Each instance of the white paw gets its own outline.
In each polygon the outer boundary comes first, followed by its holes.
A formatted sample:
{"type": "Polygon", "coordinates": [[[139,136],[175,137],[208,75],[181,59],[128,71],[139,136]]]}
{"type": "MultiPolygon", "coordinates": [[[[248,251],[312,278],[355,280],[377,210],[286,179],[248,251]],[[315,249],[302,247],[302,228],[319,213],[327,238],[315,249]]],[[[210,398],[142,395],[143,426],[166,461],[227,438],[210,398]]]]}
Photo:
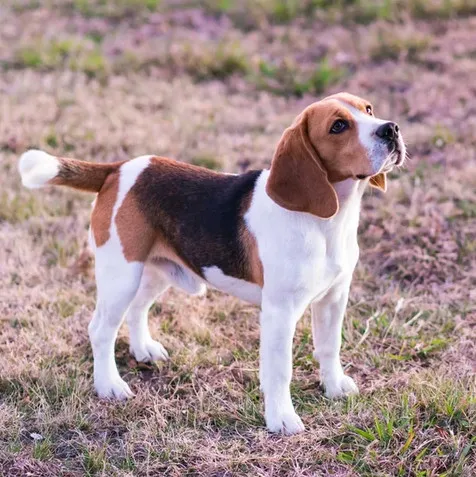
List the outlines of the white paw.
{"type": "Polygon", "coordinates": [[[355,394],[359,393],[358,387],[352,378],[342,373],[338,378],[334,379],[329,379],[324,382],[325,392],[325,396],[332,399],[337,398],[344,397],[355,394]]]}
{"type": "Polygon", "coordinates": [[[151,362],[159,360],[165,361],[169,359],[168,353],[161,343],[150,338],[140,345],[133,346],[131,345],[130,349],[130,353],[134,356],[137,361],[142,362],[151,362]]]}
{"type": "Polygon", "coordinates": [[[95,388],[97,393],[100,398],[107,398],[122,401],[135,395],[131,390],[127,383],[118,376],[114,377],[116,378],[110,379],[95,379],[95,388]]]}
{"type": "Polygon", "coordinates": [[[267,412],[265,413],[267,429],[271,432],[276,433],[283,433],[286,435],[291,435],[299,433],[304,431],[305,429],[301,419],[293,409],[282,412],[267,412]]]}

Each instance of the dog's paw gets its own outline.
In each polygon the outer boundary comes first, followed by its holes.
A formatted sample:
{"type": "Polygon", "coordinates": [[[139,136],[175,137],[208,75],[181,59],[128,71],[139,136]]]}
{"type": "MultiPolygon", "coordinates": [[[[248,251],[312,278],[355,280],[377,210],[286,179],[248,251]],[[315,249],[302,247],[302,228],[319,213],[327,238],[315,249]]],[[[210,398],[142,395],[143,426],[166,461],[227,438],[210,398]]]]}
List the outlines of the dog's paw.
{"type": "Polygon", "coordinates": [[[356,384],[352,378],[342,373],[337,379],[328,380],[324,382],[325,394],[326,398],[334,399],[344,397],[351,395],[358,394],[359,390],[356,384]]]}
{"type": "Polygon", "coordinates": [[[291,435],[299,433],[304,431],[305,429],[301,419],[293,409],[280,412],[266,412],[266,422],[267,428],[270,432],[277,433],[282,433],[286,435],[291,435]]]}
{"type": "Polygon", "coordinates": [[[96,380],[95,384],[95,388],[97,393],[100,398],[105,399],[113,399],[121,401],[134,396],[134,394],[131,390],[127,383],[118,376],[113,379],[101,380],[96,380]]]}
{"type": "Polygon", "coordinates": [[[168,353],[161,343],[152,339],[148,339],[145,343],[135,346],[136,347],[130,346],[130,353],[134,356],[137,361],[142,362],[151,362],[159,360],[165,361],[169,359],[168,353]]]}

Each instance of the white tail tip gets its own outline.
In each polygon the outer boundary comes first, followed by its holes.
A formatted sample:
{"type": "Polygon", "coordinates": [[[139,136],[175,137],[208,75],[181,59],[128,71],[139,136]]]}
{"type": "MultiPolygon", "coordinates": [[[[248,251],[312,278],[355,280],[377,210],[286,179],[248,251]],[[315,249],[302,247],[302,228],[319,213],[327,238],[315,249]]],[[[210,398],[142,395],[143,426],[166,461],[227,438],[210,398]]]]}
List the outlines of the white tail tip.
{"type": "Polygon", "coordinates": [[[57,158],[43,151],[31,149],[22,154],[19,160],[19,164],[18,166],[22,181],[22,184],[26,187],[31,189],[40,188],[57,175],[59,171],[60,164],[57,158]]]}

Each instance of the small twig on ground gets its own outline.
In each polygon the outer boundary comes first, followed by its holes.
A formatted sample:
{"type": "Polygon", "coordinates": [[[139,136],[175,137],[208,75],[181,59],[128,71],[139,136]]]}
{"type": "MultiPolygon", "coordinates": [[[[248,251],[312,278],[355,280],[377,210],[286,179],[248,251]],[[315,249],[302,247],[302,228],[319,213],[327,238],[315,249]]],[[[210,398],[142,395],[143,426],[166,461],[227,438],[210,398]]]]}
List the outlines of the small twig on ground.
{"type": "Polygon", "coordinates": [[[379,312],[376,312],[370,317],[366,320],[366,324],[364,332],[361,338],[357,344],[357,347],[361,345],[366,339],[369,333],[370,329],[370,323],[377,318],[378,315],[379,317],[379,312]]]}

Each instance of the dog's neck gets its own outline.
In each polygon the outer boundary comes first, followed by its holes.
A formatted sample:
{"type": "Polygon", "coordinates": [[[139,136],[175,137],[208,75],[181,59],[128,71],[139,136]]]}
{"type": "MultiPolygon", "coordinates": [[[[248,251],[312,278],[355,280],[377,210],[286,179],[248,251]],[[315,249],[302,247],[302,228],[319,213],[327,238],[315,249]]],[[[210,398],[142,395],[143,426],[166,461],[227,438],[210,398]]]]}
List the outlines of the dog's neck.
{"type": "Polygon", "coordinates": [[[360,202],[365,189],[368,182],[367,180],[361,180],[347,179],[339,182],[333,183],[333,186],[337,194],[339,202],[339,215],[342,211],[343,214],[350,206],[358,205],[360,211],[360,202]]]}

